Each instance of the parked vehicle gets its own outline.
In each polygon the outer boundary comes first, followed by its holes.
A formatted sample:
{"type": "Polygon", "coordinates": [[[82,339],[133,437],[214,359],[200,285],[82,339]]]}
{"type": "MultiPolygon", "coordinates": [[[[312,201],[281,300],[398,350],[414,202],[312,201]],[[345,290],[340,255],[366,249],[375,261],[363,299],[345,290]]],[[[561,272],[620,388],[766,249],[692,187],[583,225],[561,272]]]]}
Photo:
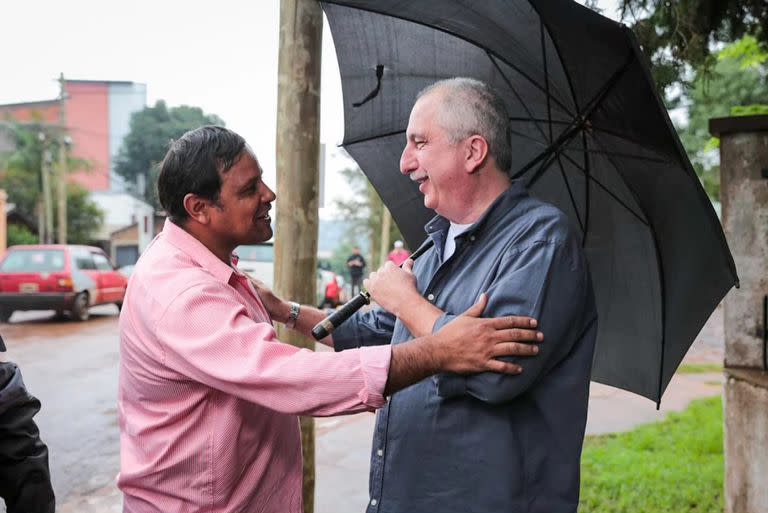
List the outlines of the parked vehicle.
{"type": "Polygon", "coordinates": [[[266,284],[269,288],[273,288],[274,264],[274,250],[273,243],[270,241],[252,245],[246,245],[238,246],[234,252],[237,257],[237,266],[241,271],[266,284]]]}
{"type": "Polygon", "coordinates": [[[20,245],[10,247],[0,263],[0,322],[7,322],[15,310],[56,310],[57,314],[68,312],[73,319],[83,322],[89,318],[89,307],[101,304],[113,303],[121,308],[128,280],[116,270],[104,252],[98,247],[75,245],[20,245]]]}
{"type": "MultiPolygon", "coordinates": [[[[243,272],[264,283],[270,288],[274,288],[274,244],[270,241],[254,245],[245,245],[237,247],[234,253],[237,257],[237,267],[243,272]]],[[[342,303],[345,297],[343,279],[331,271],[318,269],[316,275],[316,304],[320,307],[335,307],[342,303]]]]}

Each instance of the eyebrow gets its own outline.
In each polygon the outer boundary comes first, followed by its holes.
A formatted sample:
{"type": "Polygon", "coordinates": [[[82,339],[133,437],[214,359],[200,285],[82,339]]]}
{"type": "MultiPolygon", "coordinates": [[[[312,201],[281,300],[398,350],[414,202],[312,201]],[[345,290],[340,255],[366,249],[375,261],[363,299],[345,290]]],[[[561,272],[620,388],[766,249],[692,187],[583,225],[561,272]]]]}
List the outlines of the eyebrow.
{"type": "Polygon", "coordinates": [[[239,189],[239,191],[244,191],[256,182],[257,182],[262,179],[263,173],[258,173],[260,174],[256,176],[251,178],[242,185],[239,189]]]}
{"type": "Polygon", "coordinates": [[[407,139],[412,142],[416,140],[417,139],[422,139],[424,138],[424,134],[417,132],[415,132],[407,135],[407,139]]]}

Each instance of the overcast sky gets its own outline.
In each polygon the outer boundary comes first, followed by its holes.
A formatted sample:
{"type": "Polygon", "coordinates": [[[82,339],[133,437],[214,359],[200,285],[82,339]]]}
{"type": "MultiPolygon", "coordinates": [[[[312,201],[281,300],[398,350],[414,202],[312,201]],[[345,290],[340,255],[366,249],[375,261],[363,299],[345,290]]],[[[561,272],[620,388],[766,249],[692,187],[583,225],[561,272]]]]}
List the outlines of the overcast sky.
{"type": "MultiPolygon", "coordinates": [[[[184,104],[202,107],[205,112],[219,115],[228,126],[246,138],[261,161],[269,184],[275,185],[275,141],[279,20],[279,0],[220,0],[213,2],[166,0],[134,0],[130,3],[109,0],[7,0],[0,6],[0,48],[4,48],[0,77],[0,103],[32,101],[56,98],[58,92],[57,77],[62,71],[68,79],[121,80],[146,83],[149,105],[162,98],[171,106],[184,104]]],[[[327,146],[326,175],[326,206],[333,198],[344,194],[345,188],[334,171],[344,166],[346,161],[333,150],[343,137],[343,119],[339,74],[329,30],[326,24],[323,34],[322,92],[321,101],[321,141],[327,146]]],[[[601,4],[613,10],[614,0],[602,0],[601,4]]],[[[324,218],[333,213],[327,208],[320,212],[324,218]]]]}

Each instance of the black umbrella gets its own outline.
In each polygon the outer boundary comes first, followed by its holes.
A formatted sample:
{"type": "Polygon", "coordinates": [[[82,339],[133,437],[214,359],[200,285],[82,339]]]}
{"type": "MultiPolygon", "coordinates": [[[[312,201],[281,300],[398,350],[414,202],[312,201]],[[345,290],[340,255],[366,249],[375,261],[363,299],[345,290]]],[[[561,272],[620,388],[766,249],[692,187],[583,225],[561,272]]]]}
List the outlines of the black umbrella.
{"type": "Polygon", "coordinates": [[[343,144],[379,192],[411,247],[417,247],[425,238],[423,227],[434,213],[425,209],[416,185],[398,171],[410,111],[418,91],[437,80],[459,75],[483,80],[502,94],[511,116],[514,178],[524,179],[533,194],[560,207],[580,232],[590,263],[599,313],[599,330],[592,379],[638,393],[658,402],[678,365],[716,305],[739,279],[718,219],[689,162],[651,80],[648,63],[630,30],[570,0],[336,0],[321,2],[331,28],[340,67],[344,99],[345,133],[343,144]]]}

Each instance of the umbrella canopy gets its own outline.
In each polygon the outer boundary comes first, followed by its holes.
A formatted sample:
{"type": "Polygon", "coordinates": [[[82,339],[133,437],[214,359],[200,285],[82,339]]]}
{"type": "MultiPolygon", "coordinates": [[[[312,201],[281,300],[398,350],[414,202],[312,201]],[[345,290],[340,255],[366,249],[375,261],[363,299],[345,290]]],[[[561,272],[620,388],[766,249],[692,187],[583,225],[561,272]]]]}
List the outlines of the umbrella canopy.
{"type": "Polygon", "coordinates": [[[412,249],[425,239],[423,227],[435,213],[426,209],[416,184],[399,172],[399,158],[406,142],[405,131],[417,91],[438,80],[458,76],[478,78],[501,93],[510,114],[513,157],[512,176],[526,181],[532,194],[561,208],[579,232],[590,264],[599,313],[599,329],[592,378],[658,401],[687,350],[717,304],[738,279],[719,221],[687,158],[650,77],[648,63],[630,30],[570,0],[342,0],[321,2],[331,28],[340,67],[344,100],[345,134],[343,145],[375,186],[412,249]]]}

